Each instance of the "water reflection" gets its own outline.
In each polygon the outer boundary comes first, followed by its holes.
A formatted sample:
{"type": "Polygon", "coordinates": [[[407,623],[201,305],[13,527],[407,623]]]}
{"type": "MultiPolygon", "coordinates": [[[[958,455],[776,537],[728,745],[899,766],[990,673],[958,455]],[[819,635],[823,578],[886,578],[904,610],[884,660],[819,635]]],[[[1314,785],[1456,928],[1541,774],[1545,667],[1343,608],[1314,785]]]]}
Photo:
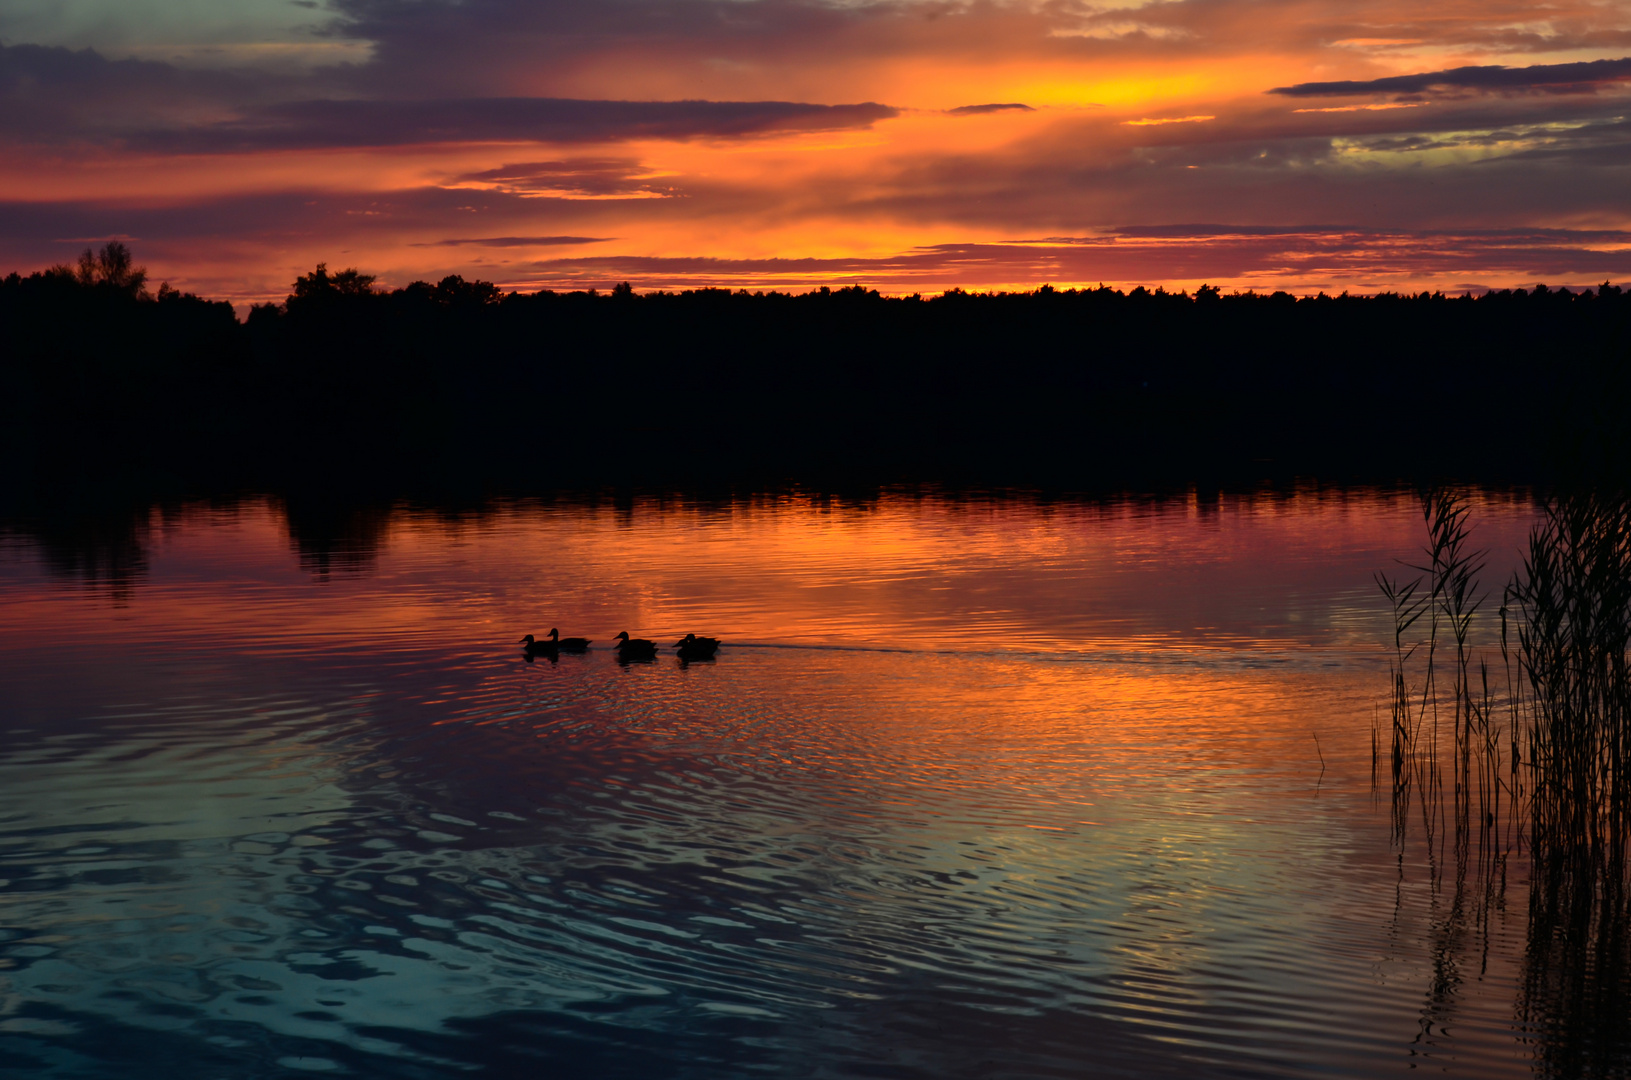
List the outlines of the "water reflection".
{"type": "MultiPolygon", "coordinates": [[[[1079,1069],[1085,1020],[1129,1073],[1172,1056],[1162,1042],[1206,1038],[1219,1061],[1249,1059],[1263,1050],[1261,1037],[1238,1038],[1231,1009],[1212,999],[1239,978],[1285,1007],[1320,931],[1295,919],[1271,942],[1257,930],[1284,892],[1307,895],[1289,866],[1234,867],[1208,853],[1297,832],[1285,814],[1261,809],[1250,836],[1225,811],[1239,782],[1211,775],[1205,759],[1240,756],[1238,741],[1179,722],[1160,741],[1198,753],[1163,766],[1143,759],[1136,709],[1121,724],[1088,701],[1058,692],[1083,680],[1049,669],[1036,690],[1066,714],[1046,723],[1001,688],[1030,681],[1025,662],[972,674],[948,658],[817,654],[759,653],[730,668],[619,670],[606,659],[460,683],[457,672],[402,676],[371,688],[323,686],[324,708],[283,696],[244,700],[228,715],[204,701],[113,723],[112,740],[52,738],[8,764],[5,790],[29,812],[30,828],[9,831],[11,991],[29,1003],[25,1016],[80,1031],[113,1024],[218,1040],[251,1025],[280,1052],[363,1067],[375,1056],[483,1061],[488,1048],[455,1040],[446,1025],[464,1020],[487,1039],[542,1028],[565,1036],[593,1017],[629,1036],[689,1031],[717,1064],[792,1067],[813,1053],[841,1072],[910,1055],[923,1076],[953,1073],[977,1034],[986,1053],[1046,1074],[1079,1069]],[[903,680],[935,691],[876,716],[876,692],[903,680]],[[808,686],[790,700],[764,690],[796,678],[808,686]],[[63,904],[88,915],[60,934],[63,904]]],[[[609,1051],[590,1029],[575,1036],[590,1059],[609,1051]]],[[[1270,788],[1302,790],[1307,777],[1266,775],[1270,788]]]]}
{"type": "Polygon", "coordinates": [[[1624,1076],[1631,1062],[1631,910],[1620,875],[1606,876],[1596,867],[1571,866],[1554,852],[1537,856],[1530,902],[1530,928],[1519,1000],[1519,1016],[1536,1033],[1536,1073],[1548,1078],[1624,1076]]]}
{"type": "Polygon", "coordinates": [[[327,499],[285,499],[280,505],[290,539],[303,570],[325,580],[334,570],[358,572],[371,568],[385,543],[392,516],[392,506],[387,503],[342,503],[327,499]]]}
{"type": "Polygon", "coordinates": [[[54,576],[82,582],[93,588],[105,591],[117,603],[128,602],[132,588],[146,576],[148,567],[147,552],[155,519],[162,520],[162,512],[147,507],[127,508],[100,514],[50,518],[28,522],[22,532],[27,542],[19,545],[36,554],[54,576]]]}
{"type": "MultiPolygon", "coordinates": [[[[513,620],[514,636],[564,622],[564,632],[607,639],[620,628],[645,637],[702,629],[736,642],[1039,650],[1259,644],[1290,648],[1346,642],[1368,647],[1380,639],[1369,573],[1418,547],[1413,499],[1337,492],[1146,503],[1057,503],[888,497],[862,504],[799,498],[768,498],[728,504],[495,504],[469,515],[250,503],[210,517],[213,528],[182,531],[151,528],[142,533],[141,559],[165,559],[164,573],[212,581],[212,597],[186,594],[187,619],[173,609],[154,621],[154,630],[215,618],[228,606],[236,619],[278,596],[247,594],[241,587],[252,578],[282,588],[297,583],[280,551],[287,533],[303,569],[321,579],[339,568],[378,570],[339,589],[348,607],[367,604],[379,633],[466,633],[473,617],[513,620]],[[420,599],[466,607],[437,612],[420,599]]],[[[1529,516],[1524,504],[1486,495],[1488,543],[1511,561],[1529,516]]],[[[310,611],[301,606],[264,630],[276,643],[313,633],[310,611]]]]}
{"type": "MultiPolygon", "coordinates": [[[[365,572],[313,576],[267,506],[184,524],[148,539],[149,573],[124,608],[63,588],[21,554],[11,557],[0,614],[0,934],[0,1051],[9,1068],[60,1076],[262,1074],[270,1066],[408,1077],[472,1068],[641,1076],[834,1075],[1373,1075],[1416,1063],[1475,1077],[1528,1073],[1536,1030],[1512,1011],[1526,964],[1522,907],[1446,937],[1442,882],[1388,846],[1388,809],[1370,794],[1370,736],[1385,614],[1370,592],[1369,571],[1415,542],[1409,502],[1360,497],[1156,507],[967,505],[911,500],[855,508],[779,502],[724,508],[509,507],[466,519],[398,512],[384,520],[365,572]],[[617,665],[601,645],[626,624],[635,632],[717,631],[729,644],[717,662],[617,665]],[[514,640],[552,627],[601,639],[588,654],[528,664],[514,640]]],[[[1527,508],[1491,499],[1492,536],[1521,535],[1527,508]]]]}

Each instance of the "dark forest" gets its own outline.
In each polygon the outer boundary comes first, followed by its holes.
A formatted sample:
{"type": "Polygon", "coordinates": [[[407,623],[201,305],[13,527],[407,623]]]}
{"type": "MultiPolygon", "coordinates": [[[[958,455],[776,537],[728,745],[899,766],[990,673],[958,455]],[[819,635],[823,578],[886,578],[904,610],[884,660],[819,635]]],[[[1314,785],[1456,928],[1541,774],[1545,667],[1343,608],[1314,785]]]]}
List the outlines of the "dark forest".
{"type": "Polygon", "coordinates": [[[1096,289],[888,298],[858,286],[799,295],[702,290],[680,293],[511,293],[456,277],[384,291],[367,274],[319,268],[297,280],[285,304],[256,306],[241,323],[230,306],[148,283],[119,244],[79,264],[0,280],[0,368],[4,507],[13,512],[119,497],[206,497],[258,492],[321,491],[352,498],[479,497],[590,488],[723,489],[926,484],[1081,491],[1313,481],[1336,483],[1458,481],[1547,484],[1620,472],[1631,347],[1631,297],[1616,287],[1495,291],[1479,296],[1342,296],[1096,289]]]}

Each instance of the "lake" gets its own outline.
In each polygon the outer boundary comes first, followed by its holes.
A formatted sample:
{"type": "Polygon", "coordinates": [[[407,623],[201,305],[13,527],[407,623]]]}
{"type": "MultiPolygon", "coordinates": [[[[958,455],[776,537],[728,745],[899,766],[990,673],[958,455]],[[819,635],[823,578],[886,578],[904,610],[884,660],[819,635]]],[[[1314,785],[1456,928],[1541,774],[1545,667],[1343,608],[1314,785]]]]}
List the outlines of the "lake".
{"type": "MultiPolygon", "coordinates": [[[[741,1077],[1374,1076],[1419,1069],[1472,1078],[1566,1073],[1570,1017],[1523,990],[1528,920],[1522,861],[1476,905],[1415,834],[1394,842],[1387,794],[1372,785],[1372,727],[1386,721],[1391,618],[1371,576],[1417,554],[1425,538],[1419,505],[1408,493],[1308,490],[1254,495],[1080,501],[887,494],[860,502],[790,495],[716,503],[652,499],[499,503],[469,514],[400,507],[357,511],[256,501],[155,511],[115,529],[13,528],[0,552],[0,1072],[40,1077],[453,1076],[741,1077]],[[517,639],[551,629],[595,639],[589,654],[525,657],[517,639]],[[689,630],[725,640],[717,660],[683,664],[665,647],[689,630]],[[607,646],[621,629],[665,646],[656,662],[620,664],[607,646]]],[[[1522,496],[1471,495],[1493,608],[1535,513],[1522,496]]]]}

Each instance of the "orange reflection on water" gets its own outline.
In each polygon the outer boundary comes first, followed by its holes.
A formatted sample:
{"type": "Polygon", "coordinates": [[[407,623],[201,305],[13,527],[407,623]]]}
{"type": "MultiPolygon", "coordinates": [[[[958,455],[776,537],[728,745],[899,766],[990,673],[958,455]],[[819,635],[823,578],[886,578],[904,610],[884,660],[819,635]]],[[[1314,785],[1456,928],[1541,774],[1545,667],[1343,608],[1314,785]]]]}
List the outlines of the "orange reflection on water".
{"type": "MultiPolygon", "coordinates": [[[[860,782],[1008,793],[998,800],[1027,823],[1061,827],[1095,819],[1086,785],[1184,778],[1173,793],[1219,784],[1282,774],[1304,792],[1319,761],[1350,778],[1366,773],[1388,621],[1370,576],[1419,546],[1419,515],[1410,497],[1308,493],[1289,496],[1061,504],[888,496],[862,505],[785,497],[732,504],[512,505],[457,520],[407,510],[363,519],[332,537],[288,535],[288,521],[269,503],[182,521],[151,536],[148,572],[116,606],[102,593],[40,578],[13,580],[0,613],[0,649],[50,666],[84,650],[116,652],[78,675],[118,685],[160,678],[151,663],[182,653],[239,659],[272,677],[315,660],[357,671],[364,684],[391,676],[431,723],[505,725],[531,715],[541,738],[559,733],[549,700],[593,701],[617,722],[594,736],[654,764],[690,754],[744,754],[763,769],[826,773],[860,782]],[[689,630],[726,640],[719,662],[687,671],[670,657],[622,670],[602,649],[620,629],[667,644],[689,630]],[[553,628],[597,641],[591,655],[523,665],[516,639],[553,628]]],[[[1530,519],[1522,500],[1476,495],[1474,516],[1497,583],[1530,519]]]]}
{"type": "MultiPolygon", "coordinates": [[[[475,517],[449,518],[407,510],[369,517],[347,538],[289,536],[286,518],[266,502],[180,520],[148,536],[147,569],[127,607],[110,608],[99,593],[41,579],[9,591],[0,631],[17,642],[113,634],[155,639],[209,638],[271,648],[421,642],[486,648],[555,627],[605,643],[619,630],[659,638],[695,630],[740,643],[1013,652],[1111,652],[1205,648],[1293,650],[1338,646],[1371,649],[1385,638],[1386,623],[1371,575],[1396,571],[1420,549],[1422,527],[1414,499],[1397,495],[1307,493],[1156,502],[1066,503],[889,496],[859,504],[787,496],[716,506],[650,501],[626,506],[505,504],[475,517]],[[339,569],[313,575],[290,550],[335,550],[304,562],[339,569]]],[[[1500,586],[1531,520],[1527,502],[1496,494],[1474,496],[1475,540],[1491,552],[1485,581],[1500,586]]]]}

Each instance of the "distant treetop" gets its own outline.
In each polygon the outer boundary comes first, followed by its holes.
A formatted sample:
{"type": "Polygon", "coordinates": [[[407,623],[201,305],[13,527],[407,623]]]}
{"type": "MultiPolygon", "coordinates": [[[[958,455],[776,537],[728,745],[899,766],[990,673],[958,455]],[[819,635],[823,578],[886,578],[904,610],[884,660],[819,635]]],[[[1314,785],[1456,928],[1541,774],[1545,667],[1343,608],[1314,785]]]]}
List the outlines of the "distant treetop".
{"type": "Polygon", "coordinates": [[[350,297],[373,294],[376,277],[360,273],[356,268],[350,268],[331,274],[327,271],[326,263],[319,263],[311,273],[298,277],[293,284],[293,293],[289,298],[290,302],[309,300],[330,296],[350,297]]]}
{"type": "Polygon", "coordinates": [[[73,268],[65,265],[54,268],[54,272],[66,276],[70,275],[81,285],[89,287],[100,286],[121,292],[133,297],[145,297],[147,274],[145,267],[134,266],[132,253],[126,245],[117,241],[108,241],[98,253],[87,247],[73,268]]]}

